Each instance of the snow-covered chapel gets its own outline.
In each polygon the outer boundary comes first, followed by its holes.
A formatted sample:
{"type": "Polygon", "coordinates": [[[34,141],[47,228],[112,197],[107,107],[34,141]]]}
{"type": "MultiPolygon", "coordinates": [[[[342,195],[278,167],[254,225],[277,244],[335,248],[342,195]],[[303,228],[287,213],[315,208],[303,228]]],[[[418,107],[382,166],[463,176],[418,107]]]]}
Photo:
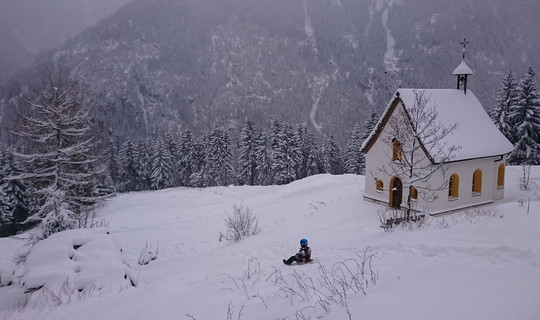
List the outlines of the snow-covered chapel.
{"type": "Polygon", "coordinates": [[[492,202],[504,198],[506,156],[512,151],[512,145],[494,125],[481,104],[472,91],[467,89],[468,76],[474,74],[465,62],[465,49],[461,62],[453,73],[457,78],[457,89],[398,89],[373,130],[362,146],[366,161],[364,199],[385,204],[394,208],[408,207],[434,215],[492,202]]]}

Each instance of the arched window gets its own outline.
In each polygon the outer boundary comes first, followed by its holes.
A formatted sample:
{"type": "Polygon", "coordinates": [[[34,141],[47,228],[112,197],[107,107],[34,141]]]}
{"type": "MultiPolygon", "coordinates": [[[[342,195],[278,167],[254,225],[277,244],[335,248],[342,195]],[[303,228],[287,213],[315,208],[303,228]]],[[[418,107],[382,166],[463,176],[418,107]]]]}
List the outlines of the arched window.
{"type": "Polygon", "coordinates": [[[379,179],[378,179],[376,181],[376,191],[381,192],[383,192],[383,186],[384,188],[383,181],[379,179]]]}
{"type": "Polygon", "coordinates": [[[453,174],[450,176],[449,183],[449,192],[448,197],[449,195],[449,200],[456,199],[458,198],[459,194],[459,177],[457,174],[453,174]]]}
{"type": "Polygon", "coordinates": [[[400,142],[395,138],[393,138],[392,141],[392,161],[401,161],[402,159],[402,151],[400,142]]]}
{"type": "Polygon", "coordinates": [[[482,190],[482,172],[480,169],[476,169],[473,174],[472,185],[472,190],[473,194],[480,194],[482,190]]]}
{"type": "Polygon", "coordinates": [[[413,186],[411,186],[410,190],[410,194],[411,200],[416,201],[417,201],[418,197],[418,193],[416,188],[413,186]]]}
{"type": "Polygon", "coordinates": [[[505,166],[502,162],[499,166],[498,171],[497,186],[498,188],[502,188],[504,187],[505,173],[505,166]]]}

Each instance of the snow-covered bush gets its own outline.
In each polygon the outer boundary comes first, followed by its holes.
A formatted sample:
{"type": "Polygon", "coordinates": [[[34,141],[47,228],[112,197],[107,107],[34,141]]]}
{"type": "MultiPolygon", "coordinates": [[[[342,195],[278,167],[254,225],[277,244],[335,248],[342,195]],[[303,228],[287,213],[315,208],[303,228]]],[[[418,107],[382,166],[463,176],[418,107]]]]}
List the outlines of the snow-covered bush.
{"type": "Polygon", "coordinates": [[[24,262],[21,275],[18,280],[18,287],[24,289],[26,305],[32,307],[44,307],[57,305],[78,299],[114,291],[120,291],[136,285],[130,268],[124,261],[121,255],[121,250],[113,236],[101,229],[75,229],[55,233],[34,245],[24,262]]]}
{"type": "Polygon", "coordinates": [[[227,240],[230,243],[239,241],[249,236],[258,234],[261,230],[258,225],[258,218],[252,211],[249,207],[239,204],[240,205],[235,204],[233,208],[233,213],[229,215],[225,218],[226,228],[225,233],[220,232],[220,240],[223,239],[227,240]]]}
{"type": "Polygon", "coordinates": [[[141,253],[138,259],[138,264],[141,265],[146,265],[150,263],[152,261],[157,259],[158,252],[159,248],[159,243],[156,249],[154,250],[150,244],[146,243],[145,247],[143,248],[142,249],[141,253]]]}

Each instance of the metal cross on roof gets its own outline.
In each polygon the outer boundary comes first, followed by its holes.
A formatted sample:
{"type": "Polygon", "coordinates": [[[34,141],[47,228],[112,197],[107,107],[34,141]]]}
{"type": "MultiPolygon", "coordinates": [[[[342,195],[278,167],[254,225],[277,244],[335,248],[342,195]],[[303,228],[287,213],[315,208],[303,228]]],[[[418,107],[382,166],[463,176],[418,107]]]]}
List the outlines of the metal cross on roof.
{"type": "Polygon", "coordinates": [[[462,48],[463,55],[463,59],[465,59],[465,54],[466,50],[465,48],[467,43],[468,45],[469,41],[465,40],[467,39],[465,37],[464,40],[461,42],[459,43],[463,45],[463,50],[462,48]]]}

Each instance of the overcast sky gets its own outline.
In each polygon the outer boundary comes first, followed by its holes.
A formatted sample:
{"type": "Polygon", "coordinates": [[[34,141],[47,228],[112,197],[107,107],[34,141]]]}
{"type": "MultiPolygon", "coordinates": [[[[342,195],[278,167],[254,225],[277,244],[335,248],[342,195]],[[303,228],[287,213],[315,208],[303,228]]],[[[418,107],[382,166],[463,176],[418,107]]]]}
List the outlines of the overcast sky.
{"type": "Polygon", "coordinates": [[[20,40],[21,44],[31,53],[35,54],[41,49],[57,47],[65,41],[69,36],[73,36],[119,9],[123,5],[132,0],[0,0],[0,27],[5,30],[0,33],[0,37],[6,37],[6,33],[20,40]]]}

